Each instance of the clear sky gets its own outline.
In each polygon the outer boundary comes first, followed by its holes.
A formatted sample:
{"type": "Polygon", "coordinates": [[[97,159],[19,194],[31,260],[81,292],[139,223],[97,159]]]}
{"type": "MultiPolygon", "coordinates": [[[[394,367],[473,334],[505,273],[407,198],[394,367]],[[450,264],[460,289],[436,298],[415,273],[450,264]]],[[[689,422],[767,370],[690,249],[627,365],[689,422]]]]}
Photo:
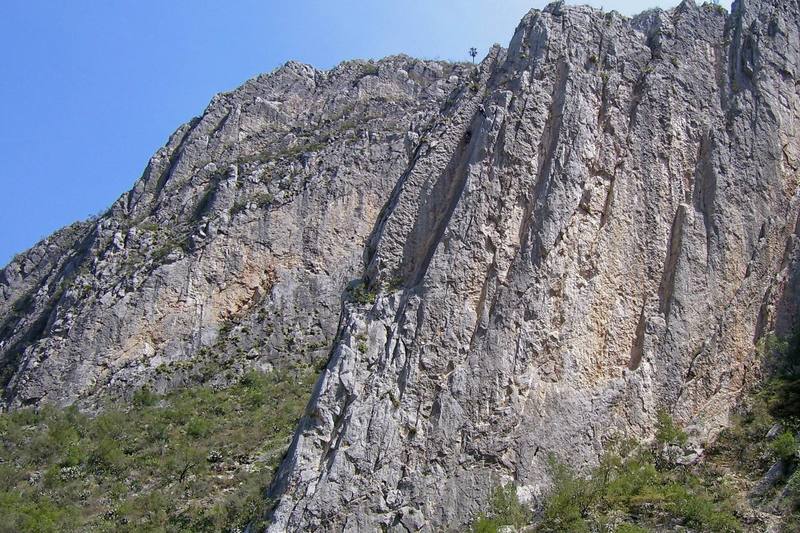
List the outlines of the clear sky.
{"type": "MultiPolygon", "coordinates": [[[[345,59],[382,57],[400,52],[419,57],[464,60],[471,45],[484,52],[494,41],[506,45],[521,17],[531,8],[541,8],[548,2],[537,0],[29,0],[1,0],[0,11],[0,101],[0,269],[16,254],[60,227],[104,210],[139,177],[151,155],[180,124],[201,113],[214,93],[233,89],[249,78],[294,59],[327,69],[345,59]]],[[[606,0],[582,2],[629,15],[654,6],[671,7],[678,1],[606,0]]]]}

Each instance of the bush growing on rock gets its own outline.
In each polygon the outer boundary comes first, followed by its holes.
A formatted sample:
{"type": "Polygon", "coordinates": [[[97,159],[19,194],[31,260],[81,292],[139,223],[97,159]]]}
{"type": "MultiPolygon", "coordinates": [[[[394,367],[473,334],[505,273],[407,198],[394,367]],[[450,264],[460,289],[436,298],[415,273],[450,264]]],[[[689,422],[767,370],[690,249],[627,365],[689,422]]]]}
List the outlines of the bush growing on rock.
{"type": "Polygon", "coordinates": [[[480,514],[472,524],[472,531],[495,532],[505,525],[545,533],[611,531],[629,533],[685,527],[695,531],[730,533],[742,531],[742,526],[735,514],[736,503],[732,491],[721,476],[704,468],[690,468],[665,459],[663,455],[673,448],[680,449],[688,441],[686,433],[663,411],[658,417],[655,440],[651,445],[628,440],[610,443],[597,465],[585,475],[580,475],[551,456],[549,460],[552,484],[539,515],[535,519],[530,510],[519,504],[512,484],[493,492],[489,510],[480,514]]]}
{"type": "Polygon", "coordinates": [[[631,451],[612,449],[602,457],[599,464],[585,477],[577,475],[567,467],[556,462],[552,462],[553,486],[546,500],[542,519],[536,531],[549,532],[584,532],[606,530],[609,524],[619,523],[622,531],[643,531],[642,526],[662,528],[678,525],[706,532],[731,533],[741,531],[741,525],[733,513],[733,505],[728,494],[717,484],[681,467],[659,470],[654,455],[659,452],[643,446],[639,446],[631,451]]]}
{"type": "Polygon", "coordinates": [[[494,487],[489,502],[490,509],[486,512],[479,514],[472,526],[472,532],[477,533],[496,533],[504,526],[511,526],[517,528],[523,527],[531,522],[532,514],[529,508],[518,500],[516,486],[512,483],[494,487]]]}
{"type": "Polygon", "coordinates": [[[673,445],[682,446],[686,444],[688,438],[686,434],[681,428],[677,426],[672,418],[666,410],[659,410],[657,414],[656,439],[661,445],[673,445]]]}
{"type": "Polygon", "coordinates": [[[362,281],[358,284],[352,289],[352,296],[354,301],[362,305],[371,305],[375,303],[377,295],[375,292],[370,290],[365,282],[362,281]]]}
{"type": "Polygon", "coordinates": [[[798,449],[798,444],[792,432],[788,431],[784,431],[770,444],[770,448],[775,458],[784,462],[784,463],[791,464],[795,461],[798,449]]]}

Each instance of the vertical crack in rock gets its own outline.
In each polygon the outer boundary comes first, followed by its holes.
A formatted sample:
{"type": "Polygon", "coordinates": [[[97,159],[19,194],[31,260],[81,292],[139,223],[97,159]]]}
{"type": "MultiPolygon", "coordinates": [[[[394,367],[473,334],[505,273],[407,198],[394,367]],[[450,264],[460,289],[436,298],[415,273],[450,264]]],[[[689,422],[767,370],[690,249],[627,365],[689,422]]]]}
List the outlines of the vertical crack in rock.
{"type": "Polygon", "coordinates": [[[681,204],[676,211],[670,231],[669,241],[662,276],[662,280],[658,290],[659,302],[659,311],[667,320],[669,319],[675,287],[675,278],[682,247],[682,236],[686,219],[686,208],[685,204],[681,204]]]}
{"type": "Polygon", "coordinates": [[[470,159],[471,149],[474,145],[466,134],[458,143],[452,158],[425,197],[420,199],[419,210],[412,227],[405,240],[403,255],[400,271],[402,278],[409,280],[411,287],[421,282],[434,253],[441,240],[451,216],[457,205],[468,179],[467,165],[470,159]]]}
{"type": "Polygon", "coordinates": [[[638,369],[641,363],[644,349],[645,331],[645,318],[646,300],[642,305],[642,306],[637,323],[634,340],[630,353],[630,359],[628,365],[628,369],[633,371],[638,369]]]}

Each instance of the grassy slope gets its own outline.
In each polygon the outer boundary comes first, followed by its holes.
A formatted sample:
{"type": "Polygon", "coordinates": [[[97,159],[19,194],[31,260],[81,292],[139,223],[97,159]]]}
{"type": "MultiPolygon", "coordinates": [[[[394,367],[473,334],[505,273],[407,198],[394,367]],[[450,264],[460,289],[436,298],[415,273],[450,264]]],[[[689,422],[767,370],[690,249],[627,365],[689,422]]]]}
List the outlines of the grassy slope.
{"type": "Polygon", "coordinates": [[[0,532],[99,531],[238,531],[251,520],[261,518],[267,505],[263,493],[289,442],[292,431],[307,402],[315,376],[313,369],[296,369],[265,375],[250,373],[239,384],[219,391],[203,385],[156,397],[143,391],[137,394],[129,407],[110,406],[94,418],[72,409],[28,409],[0,415],[0,532]]]}

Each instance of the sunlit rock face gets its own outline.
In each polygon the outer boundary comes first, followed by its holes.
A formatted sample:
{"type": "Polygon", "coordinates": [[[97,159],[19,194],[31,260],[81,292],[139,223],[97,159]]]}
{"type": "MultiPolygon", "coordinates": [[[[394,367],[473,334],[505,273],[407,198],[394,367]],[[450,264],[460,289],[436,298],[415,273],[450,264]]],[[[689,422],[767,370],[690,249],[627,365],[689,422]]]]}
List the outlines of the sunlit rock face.
{"type": "Polygon", "coordinates": [[[202,116],[182,126],[152,158],[142,178],[105,213],[96,220],[67,227],[16,258],[0,273],[0,360],[6,404],[11,407],[42,402],[93,404],[99,395],[125,395],[144,385],[162,391],[201,378],[225,384],[251,368],[266,370],[286,359],[313,364],[327,357],[338,326],[341,294],[348,283],[364,274],[363,251],[379,213],[409,161],[409,140],[423,134],[468,73],[467,66],[395,56],[376,62],[353,61],[324,72],[292,61],[274,72],[251,80],[235,91],[215,97],[202,116]]]}
{"type": "Polygon", "coordinates": [[[327,363],[271,491],[273,531],[461,531],[498,482],[514,480],[523,499],[536,501],[547,487],[549,455],[578,468],[592,464],[612,437],[650,437],[658,409],[668,409],[700,444],[723,428],[730,408],[762,371],[756,343],[767,331],[787,332],[796,323],[800,252],[797,246],[800,103],[800,9],[795,1],[736,2],[732,12],[686,1],[671,11],[649,11],[633,18],[559,3],[526,14],[507,49],[495,46],[477,66],[392,57],[376,62],[350,61],[326,72],[293,62],[214,99],[202,116],[181,127],[151,160],[142,178],[100,218],[63,229],[15,259],[0,274],[0,355],[6,408],[47,402],[91,407],[106,396],[125,398],[144,385],[161,392],[199,380],[224,386],[251,369],[327,363]]]}
{"type": "Polygon", "coordinates": [[[591,464],[612,436],[649,437],[658,408],[668,408],[701,441],[713,436],[725,422],[729,408],[761,371],[754,347],[758,338],[773,327],[788,328],[795,316],[800,106],[797,89],[800,16],[796,2],[738,2],[730,15],[716,7],[685,2],[671,11],[650,11],[630,19],[592,9],[555,4],[524,17],[507,50],[493,49],[458,97],[419,144],[376,223],[366,249],[368,283],[377,294],[375,304],[344,303],[339,339],[272,492],[278,501],[272,530],[459,530],[483,505],[493,484],[513,478],[522,497],[536,499],[547,486],[550,454],[575,467],[591,464]]]}

